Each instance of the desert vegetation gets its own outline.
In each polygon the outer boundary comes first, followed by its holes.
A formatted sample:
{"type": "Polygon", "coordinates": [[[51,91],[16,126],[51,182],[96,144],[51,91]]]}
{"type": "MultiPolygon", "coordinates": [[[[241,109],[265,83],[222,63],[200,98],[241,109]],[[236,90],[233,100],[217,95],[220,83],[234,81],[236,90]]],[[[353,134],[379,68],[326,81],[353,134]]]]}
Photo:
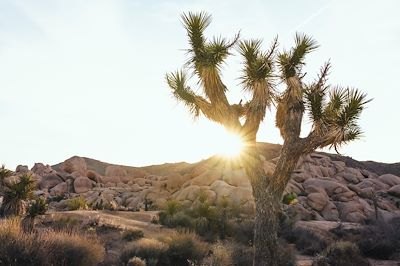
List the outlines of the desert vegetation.
{"type": "Polygon", "coordinates": [[[46,265],[96,265],[104,259],[104,249],[97,239],[93,237],[83,236],[79,234],[73,234],[65,232],[46,230],[39,233],[33,233],[25,232],[22,228],[20,219],[16,218],[10,218],[1,220],[0,221],[0,253],[0,265],[21,266],[35,265],[39,266],[46,265]]]}

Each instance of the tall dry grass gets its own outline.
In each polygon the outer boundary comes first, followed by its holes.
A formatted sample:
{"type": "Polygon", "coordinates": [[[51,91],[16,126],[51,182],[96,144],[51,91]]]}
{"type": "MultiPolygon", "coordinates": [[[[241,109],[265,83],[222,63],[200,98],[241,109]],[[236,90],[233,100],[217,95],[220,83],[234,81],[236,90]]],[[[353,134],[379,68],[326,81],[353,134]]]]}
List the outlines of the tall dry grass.
{"type": "Polygon", "coordinates": [[[89,266],[95,265],[102,261],[104,257],[104,248],[94,236],[88,237],[71,233],[47,230],[37,233],[26,233],[21,229],[21,220],[13,217],[8,219],[0,220],[0,265],[15,266],[57,265],[64,266],[76,265],[89,266]]]}

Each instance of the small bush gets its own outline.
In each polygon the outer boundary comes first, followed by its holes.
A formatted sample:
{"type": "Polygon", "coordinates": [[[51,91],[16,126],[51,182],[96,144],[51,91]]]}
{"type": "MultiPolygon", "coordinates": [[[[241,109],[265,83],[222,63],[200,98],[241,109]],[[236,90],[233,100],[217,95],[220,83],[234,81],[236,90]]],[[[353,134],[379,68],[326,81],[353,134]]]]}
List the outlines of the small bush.
{"type": "Polygon", "coordinates": [[[360,249],[365,256],[377,259],[389,259],[394,256],[397,250],[400,246],[400,218],[396,217],[387,222],[383,221],[380,221],[372,225],[367,226],[361,231],[361,235],[360,239],[358,243],[360,249]]]}
{"type": "Polygon", "coordinates": [[[218,242],[212,246],[211,253],[211,255],[209,259],[209,264],[205,264],[207,265],[214,266],[222,266],[231,265],[233,264],[232,255],[232,251],[231,247],[221,242],[218,242]]]}
{"type": "Polygon", "coordinates": [[[169,216],[173,216],[181,209],[181,205],[178,201],[174,200],[168,200],[166,203],[165,207],[165,211],[169,216]]]}
{"type": "Polygon", "coordinates": [[[321,238],[315,234],[308,230],[301,228],[297,228],[293,230],[293,236],[296,247],[302,254],[307,255],[314,255],[323,251],[326,247],[326,242],[321,238]]]}
{"type": "Polygon", "coordinates": [[[48,256],[51,261],[51,265],[96,265],[103,260],[104,256],[104,249],[98,240],[92,236],[84,236],[72,233],[62,232],[58,232],[50,231],[46,233],[45,238],[49,241],[48,256]]]}
{"type": "Polygon", "coordinates": [[[86,201],[87,200],[80,196],[69,200],[67,204],[68,208],[68,210],[84,210],[88,208],[88,205],[86,201]]]}
{"type": "Polygon", "coordinates": [[[132,258],[128,261],[127,266],[146,266],[146,261],[141,259],[137,257],[134,257],[132,258]]]}
{"type": "Polygon", "coordinates": [[[356,245],[350,242],[344,241],[340,241],[332,244],[327,247],[321,255],[313,262],[313,266],[351,266],[355,265],[360,266],[369,266],[369,261],[362,257],[360,251],[356,245]]]}
{"type": "Polygon", "coordinates": [[[232,249],[232,261],[234,266],[251,265],[253,265],[253,254],[254,256],[253,248],[248,246],[240,245],[234,245],[232,249]]]}
{"type": "MultiPolygon", "coordinates": [[[[233,246],[231,255],[232,259],[232,265],[238,266],[247,265],[253,265],[254,251],[252,247],[246,246],[239,244],[233,246]]],[[[285,242],[279,242],[278,245],[277,255],[278,265],[283,266],[296,266],[296,253],[294,249],[285,242]]]]}
{"type": "Polygon", "coordinates": [[[67,217],[62,217],[53,221],[51,225],[54,230],[58,231],[71,232],[78,232],[81,226],[81,222],[77,219],[70,216],[65,216],[67,217]]]}
{"type": "Polygon", "coordinates": [[[122,238],[127,241],[132,241],[140,239],[144,237],[144,234],[142,230],[138,229],[134,229],[132,230],[128,230],[123,232],[122,238]]]}
{"type": "Polygon", "coordinates": [[[283,196],[282,203],[285,204],[289,205],[293,203],[297,198],[297,197],[296,193],[290,193],[286,194],[283,196]]]}
{"type": "Polygon", "coordinates": [[[254,220],[252,219],[247,219],[238,221],[235,222],[231,222],[230,227],[230,231],[231,236],[236,240],[234,241],[250,246],[252,246],[254,238],[254,220]]]}
{"type": "Polygon", "coordinates": [[[208,250],[208,246],[203,242],[199,240],[198,236],[192,233],[176,233],[166,240],[166,242],[169,246],[166,252],[170,265],[189,265],[188,261],[195,262],[199,262],[206,254],[208,250]]]}
{"type": "Polygon", "coordinates": [[[146,260],[148,266],[152,266],[157,265],[158,261],[163,258],[168,247],[167,245],[159,241],[154,239],[149,239],[143,238],[137,241],[129,243],[123,250],[120,256],[120,261],[125,266],[132,257],[138,257],[142,259],[146,260]]]}

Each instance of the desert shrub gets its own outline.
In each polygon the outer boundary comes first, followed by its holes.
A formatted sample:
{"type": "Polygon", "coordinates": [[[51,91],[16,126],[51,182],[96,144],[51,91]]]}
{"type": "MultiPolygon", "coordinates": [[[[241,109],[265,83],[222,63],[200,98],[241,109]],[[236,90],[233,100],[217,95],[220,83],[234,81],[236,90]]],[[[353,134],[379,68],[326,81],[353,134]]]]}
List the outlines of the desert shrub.
{"type": "Polygon", "coordinates": [[[57,232],[49,230],[34,234],[30,233],[24,233],[20,224],[20,220],[16,219],[5,219],[0,222],[0,265],[20,266],[31,265],[84,265],[91,266],[101,262],[104,256],[104,249],[95,238],[87,238],[81,235],[71,234],[64,232],[57,232]]]}
{"type": "Polygon", "coordinates": [[[277,254],[278,264],[278,265],[285,266],[295,266],[296,264],[296,253],[295,249],[291,246],[290,246],[284,241],[280,240],[278,244],[277,254]]]}
{"type": "Polygon", "coordinates": [[[388,221],[379,221],[374,224],[365,227],[361,232],[361,236],[358,242],[359,247],[361,251],[365,256],[374,258],[379,259],[389,259],[394,256],[396,252],[400,247],[400,217],[395,217],[388,221]]]}
{"type": "Polygon", "coordinates": [[[367,259],[363,258],[358,247],[353,243],[346,241],[340,241],[330,244],[324,251],[321,255],[317,257],[315,261],[313,262],[313,266],[351,266],[355,265],[360,266],[366,266],[370,265],[367,259]]]}
{"type": "Polygon", "coordinates": [[[80,196],[69,200],[68,199],[67,207],[68,205],[68,210],[84,210],[88,208],[88,203],[87,205],[86,199],[80,196]]]}
{"type": "Polygon", "coordinates": [[[189,261],[194,262],[199,262],[206,254],[208,250],[207,244],[201,241],[198,236],[192,233],[184,232],[186,233],[174,233],[171,237],[166,239],[166,243],[168,244],[168,248],[166,252],[166,255],[171,266],[172,265],[189,265],[189,261]]]}
{"type": "Polygon", "coordinates": [[[254,220],[252,219],[242,219],[244,220],[232,221],[231,220],[230,227],[230,234],[235,240],[237,242],[247,245],[251,246],[253,242],[254,238],[254,220]]]}
{"type": "MultiPolygon", "coordinates": [[[[232,257],[232,265],[238,266],[247,265],[253,265],[253,261],[254,251],[252,247],[240,244],[234,244],[232,248],[231,259],[232,257]]],[[[283,266],[296,266],[296,253],[294,249],[285,242],[280,241],[278,245],[277,255],[278,265],[283,266]]]]}
{"type": "Polygon", "coordinates": [[[228,245],[225,244],[227,243],[218,242],[212,246],[209,258],[207,258],[207,263],[202,262],[202,266],[222,266],[231,265],[233,264],[232,255],[232,248],[228,245]]]}
{"type": "Polygon", "coordinates": [[[302,228],[297,228],[293,230],[293,237],[296,247],[302,254],[309,255],[314,255],[323,251],[326,247],[326,243],[322,238],[310,231],[302,228]]]}
{"type": "Polygon", "coordinates": [[[19,265],[24,266],[32,265],[33,266],[46,265],[46,259],[43,248],[39,249],[39,247],[36,238],[34,238],[29,234],[25,234],[21,229],[20,223],[20,219],[14,218],[8,218],[10,219],[0,220],[0,265],[4,265],[15,266],[19,265]]]}
{"type": "Polygon", "coordinates": [[[296,211],[292,208],[284,206],[284,210],[280,216],[279,219],[279,225],[278,236],[284,239],[290,243],[294,243],[296,239],[295,238],[295,233],[293,232],[295,223],[298,219],[298,215],[296,211]]]}
{"type": "Polygon", "coordinates": [[[45,241],[49,242],[48,256],[51,261],[50,265],[96,265],[103,260],[104,256],[104,249],[97,239],[92,236],[84,236],[73,233],[49,231],[44,235],[45,241]]]}
{"type": "Polygon", "coordinates": [[[122,238],[127,241],[132,241],[137,240],[144,237],[144,234],[142,230],[138,229],[131,229],[133,230],[128,230],[123,232],[122,238]]]}
{"type": "Polygon", "coordinates": [[[158,261],[164,258],[166,250],[169,248],[166,244],[154,239],[149,239],[143,238],[137,241],[129,243],[123,250],[120,256],[120,261],[122,265],[126,265],[132,257],[138,257],[142,259],[146,260],[148,266],[153,266],[157,265],[158,261]]]}
{"type": "Polygon", "coordinates": [[[253,264],[253,248],[251,247],[239,244],[235,244],[232,249],[232,261],[234,266],[251,265],[253,264]]]}
{"type": "Polygon", "coordinates": [[[282,203],[285,204],[289,205],[290,204],[295,200],[297,199],[297,197],[296,193],[289,193],[287,194],[286,194],[283,196],[282,203]]]}
{"type": "Polygon", "coordinates": [[[128,261],[127,266],[146,266],[146,261],[141,259],[137,257],[134,257],[132,258],[128,261]]]}
{"type": "Polygon", "coordinates": [[[181,207],[182,207],[180,203],[178,201],[174,200],[168,200],[165,205],[165,211],[167,215],[172,216],[173,216],[180,211],[181,207]]]}

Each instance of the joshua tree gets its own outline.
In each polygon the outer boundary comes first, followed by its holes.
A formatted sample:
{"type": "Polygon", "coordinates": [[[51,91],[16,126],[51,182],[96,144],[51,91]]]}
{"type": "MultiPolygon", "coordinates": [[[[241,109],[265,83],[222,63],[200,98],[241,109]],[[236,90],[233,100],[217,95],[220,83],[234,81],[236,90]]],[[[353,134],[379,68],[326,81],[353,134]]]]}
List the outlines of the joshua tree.
{"type": "Polygon", "coordinates": [[[23,229],[24,231],[29,233],[33,231],[34,229],[35,223],[35,219],[37,216],[45,214],[47,210],[48,206],[44,198],[40,197],[33,201],[32,201],[29,207],[26,215],[22,221],[23,229]]]}
{"type": "Polygon", "coordinates": [[[24,174],[20,176],[20,181],[11,185],[11,186],[5,188],[3,202],[2,207],[1,205],[3,215],[7,216],[12,215],[21,215],[25,213],[26,207],[26,201],[33,198],[34,194],[33,193],[35,185],[34,182],[29,174],[24,174]]]}
{"type": "Polygon", "coordinates": [[[207,118],[222,125],[228,130],[241,136],[246,146],[241,160],[252,186],[256,212],[255,216],[254,265],[278,265],[277,256],[277,230],[283,192],[300,157],[317,149],[328,146],[336,149],[345,144],[360,137],[361,131],[357,122],[367,102],[366,95],[355,89],[328,86],[327,81],[330,64],[326,63],[315,81],[305,85],[302,68],[305,64],[305,56],[319,47],[314,40],[306,35],[296,34],[294,47],[287,51],[277,52],[277,37],[268,50],[263,52],[261,40],[241,40],[237,34],[232,41],[219,37],[209,40],[204,36],[204,32],[211,22],[211,16],[203,12],[183,14],[181,18],[189,39],[190,47],[188,51],[189,57],[184,69],[166,75],[166,80],[176,99],[184,103],[195,117],[202,114],[207,118]],[[276,124],[284,141],[279,158],[276,164],[266,171],[263,168],[263,160],[256,147],[256,134],[266,114],[266,109],[276,104],[276,124]],[[221,79],[221,66],[235,47],[243,60],[243,71],[240,78],[243,90],[250,95],[250,101],[233,104],[229,103],[226,94],[228,90],[221,79]],[[197,94],[188,86],[188,75],[185,70],[190,70],[198,78],[203,94],[197,94]],[[312,129],[306,137],[299,137],[304,114],[309,116],[312,122],[312,129]],[[282,85],[283,89],[278,91],[278,84],[282,85]]]}
{"type": "MultiPolygon", "coordinates": [[[[5,184],[4,186],[4,179],[12,175],[14,173],[10,170],[6,169],[4,163],[0,168],[0,194],[4,188],[5,184]]],[[[1,197],[1,193],[0,195],[1,197]]]]}

